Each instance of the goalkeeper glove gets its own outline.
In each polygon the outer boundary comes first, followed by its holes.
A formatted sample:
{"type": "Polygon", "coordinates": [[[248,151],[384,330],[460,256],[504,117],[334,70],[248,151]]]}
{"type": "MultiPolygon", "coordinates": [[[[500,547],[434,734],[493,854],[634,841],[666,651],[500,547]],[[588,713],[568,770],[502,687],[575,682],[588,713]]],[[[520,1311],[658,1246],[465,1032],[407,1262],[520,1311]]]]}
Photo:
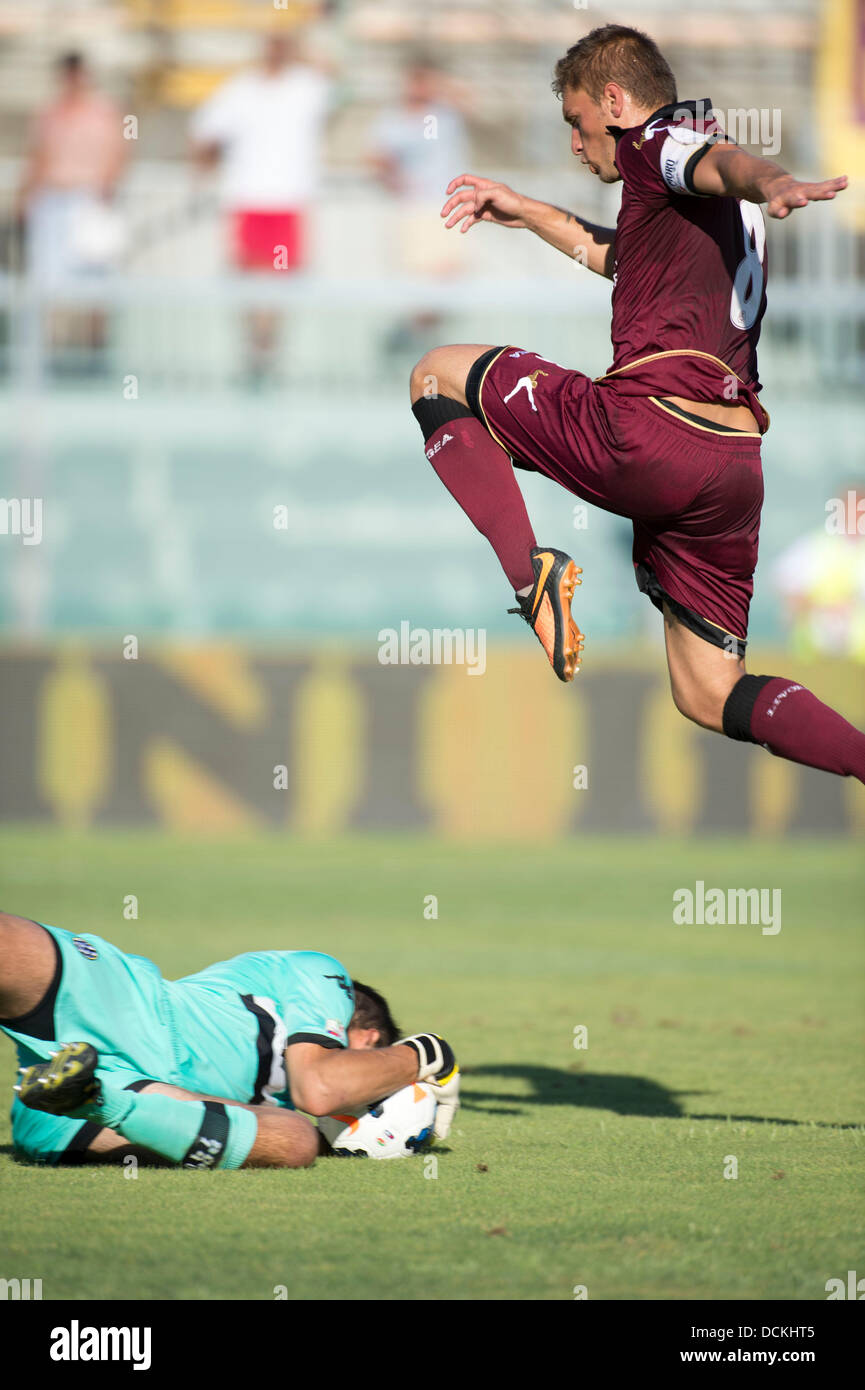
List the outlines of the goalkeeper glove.
{"type": "Polygon", "coordinates": [[[430,1033],[424,1033],[401,1039],[399,1044],[411,1046],[418,1055],[417,1082],[425,1082],[433,1086],[437,1105],[434,1129],[435,1136],[440,1139],[447,1138],[459,1103],[460,1074],[453,1050],[448,1043],[437,1035],[430,1033]]]}

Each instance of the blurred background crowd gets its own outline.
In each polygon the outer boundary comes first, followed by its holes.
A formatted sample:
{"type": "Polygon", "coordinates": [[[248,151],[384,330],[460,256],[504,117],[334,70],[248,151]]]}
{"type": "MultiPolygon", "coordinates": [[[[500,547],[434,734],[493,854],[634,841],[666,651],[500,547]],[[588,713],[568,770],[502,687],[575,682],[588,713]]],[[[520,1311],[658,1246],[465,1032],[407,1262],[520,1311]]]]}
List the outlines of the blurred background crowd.
{"type": "MultiPolygon", "coordinates": [[[[549,81],[553,61],[580,33],[611,18],[640,23],[658,40],[678,75],[682,97],[710,96],[719,111],[739,114],[752,148],[780,144],[778,157],[804,175],[849,171],[854,183],[845,199],[770,230],[770,297],[761,353],[767,403],[776,420],[765,445],[769,493],[755,631],[776,636],[785,613],[804,647],[824,639],[802,615],[815,604],[848,605],[865,597],[865,560],[856,527],[829,567],[813,557],[804,593],[795,562],[773,566],[804,532],[824,533],[824,503],[845,493],[862,468],[860,394],[865,381],[865,107],[861,104],[862,36],[854,0],[736,3],[694,14],[660,0],[632,2],[626,14],[554,0],[453,0],[449,3],[273,0],[0,0],[0,270],[0,392],[49,403],[58,427],[50,436],[41,406],[7,414],[2,441],[14,467],[11,491],[38,492],[51,474],[58,550],[0,558],[2,616],[15,630],[110,626],[131,607],[139,624],[191,631],[325,629],[383,620],[388,562],[420,548],[429,584],[403,590],[413,617],[467,623],[485,601],[495,570],[460,518],[426,478],[404,401],[406,369],[429,344],[448,340],[515,341],[598,374],[608,366],[608,287],[529,238],[481,227],[466,238],[444,231],[437,215],[447,180],[469,167],[611,223],[620,190],[602,186],[574,164],[549,81]],[[273,491],[273,467],[308,478],[291,507],[295,559],[310,540],[347,546],[357,579],[348,600],[296,594],[303,567],[267,566],[255,516],[237,502],[273,491]]],[[[626,528],[595,513],[579,542],[605,594],[592,630],[610,638],[640,630],[646,616],[631,595],[626,528]]],[[[571,522],[567,499],[540,492],[537,503],[553,537],[571,522]]],[[[824,640],[837,649],[839,621],[824,640]]],[[[849,644],[865,660],[862,634],[849,644]]]]}

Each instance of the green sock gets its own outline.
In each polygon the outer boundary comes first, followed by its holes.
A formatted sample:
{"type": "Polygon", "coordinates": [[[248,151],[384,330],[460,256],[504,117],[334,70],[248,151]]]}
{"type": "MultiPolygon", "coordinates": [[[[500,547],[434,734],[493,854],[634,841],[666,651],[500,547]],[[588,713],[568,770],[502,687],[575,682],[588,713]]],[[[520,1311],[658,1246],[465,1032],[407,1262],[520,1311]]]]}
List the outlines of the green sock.
{"type": "Polygon", "coordinates": [[[149,1149],[183,1166],[201,1168],[219,1167],[232,1169],[240,1167],[252,1149],[257,1133],[257,1118],[252,1111],[216,1102],[186,1101],[150,1092],[119,1091],[102,1083],[101,1102],[81,1107],[80,1117],[96,1121],[116,1131],[133,1144],[149,1149]]]}

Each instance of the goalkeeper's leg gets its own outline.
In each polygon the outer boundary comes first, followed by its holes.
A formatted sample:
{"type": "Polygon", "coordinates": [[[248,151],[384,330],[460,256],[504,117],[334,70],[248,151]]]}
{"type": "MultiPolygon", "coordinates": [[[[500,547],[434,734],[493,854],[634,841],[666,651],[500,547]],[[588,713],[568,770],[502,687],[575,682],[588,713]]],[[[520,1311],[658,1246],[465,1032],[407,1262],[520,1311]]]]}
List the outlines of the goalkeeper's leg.
{"type": "Polygon", "coordinates": [[[134,1147],[178,1165],[193,1168],[304,1167],[312,1163],[318,1152],[318,1135],[314,1126],[302,1116],[273,1107],[245,1106],[197,1096],[154,1082],[139,1091],[121,1089],[97,1074],[98,1054],[88,1043],[67,1044],[48,1061],[23,1069],[16,1090],[24,1106],[100,1124],[103,1128],[91,1144],[89,1157],[121,1159],[134,1147]]]}

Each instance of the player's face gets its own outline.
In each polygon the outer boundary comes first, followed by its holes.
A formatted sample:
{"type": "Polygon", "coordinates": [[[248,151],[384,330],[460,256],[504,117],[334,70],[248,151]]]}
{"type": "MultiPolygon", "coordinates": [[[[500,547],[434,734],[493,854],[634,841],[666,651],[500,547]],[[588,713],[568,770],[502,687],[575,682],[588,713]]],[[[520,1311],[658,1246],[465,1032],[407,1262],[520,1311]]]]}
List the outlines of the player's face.
{"type": "Polygon", "coordinates": [[[375,1048],[378,1044],[380,1036],[379,1031],[373,1028],[368,1029],[358,1028],[349,1026],[347,1033],[349,1049],[362,1050],[375,1048]]]}
{"type": "Polygon", "coordinates": [[[616,182],[621,178],[615,164],[615,139],[607,130],[608,125],[620,123],[613,111],[616,103],[609,98],[606,90],[601,102],[596,102],[582,90],[567,89],[563,95],[563,117],[571,127],[571,152],[603,182],[616,182]]]}

